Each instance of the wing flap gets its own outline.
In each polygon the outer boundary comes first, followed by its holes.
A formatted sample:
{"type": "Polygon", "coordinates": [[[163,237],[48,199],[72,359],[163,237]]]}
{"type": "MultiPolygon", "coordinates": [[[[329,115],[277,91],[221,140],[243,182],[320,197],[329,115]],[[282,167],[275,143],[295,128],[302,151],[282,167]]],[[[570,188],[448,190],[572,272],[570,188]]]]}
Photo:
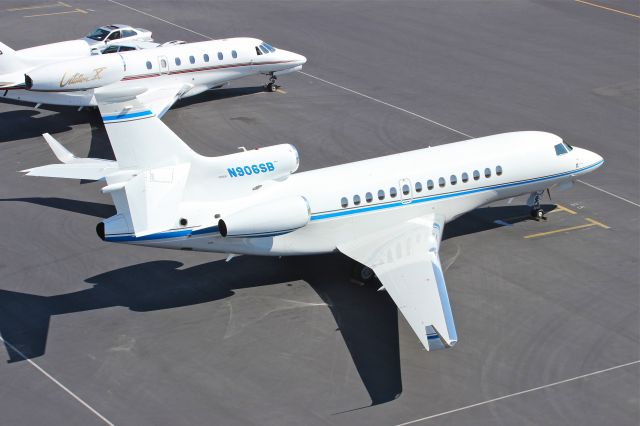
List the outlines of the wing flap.
{"type": "Polygon", "coordinates": [[[338,249],[348,256],[367,266],[372,268],[388,293],[394,301],[426,349],[432,350],[455,345],[457,341],[457,334],[438,254],[444,220],[433,215],[412,220],[392,228],[374,233],[362,238],[338,245],[338,249]]]}

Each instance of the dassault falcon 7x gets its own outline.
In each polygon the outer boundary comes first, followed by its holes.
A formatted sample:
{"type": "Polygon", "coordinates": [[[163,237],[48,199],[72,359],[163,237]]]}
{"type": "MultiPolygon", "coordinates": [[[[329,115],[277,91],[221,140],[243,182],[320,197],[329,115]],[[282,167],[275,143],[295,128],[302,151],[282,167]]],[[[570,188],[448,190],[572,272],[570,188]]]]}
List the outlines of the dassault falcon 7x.
{"type": "Polygon", "coordinates": [[[4,44],[0,43],[0,97],[35,103],[74,106],[97,106],[99,95],[124,98],[135,96],[157,117],[161,117],[177,100],[199,94],[209,89],[221,87],[234,80],[251,75],[264,74],[270,77],[267,87],[271,92],[277,90],[276,81],[278,76],[300,70],[306,61],[304,56],[274,47],[260,40],[252,38],[231,38],[201,42],[164,45],[154,48],[98,55],[62,61],[28,61],[4,44]]]}
{"type": "Polygon", "coordinates": [[[314,254],[340,251],[373,271],[427,350],[453,346],[458,339],[439,258],[439,248],[446,223],[475,208],[497,200],[530,193],[535,216],[539,210],[538,199],[545,189],[570,186],[573,180],[603,165],[602,157],[587,150],[571,146],[553,134],[529,131],[500,134],[295,174],[299,164],[298,153],[292,145],[284,144],[217,157],[204,157],[193,151],[138,100],[99,103],[98,105],[117,161],[75,157],[48,134],[43,135],[61,163],[24,170],[28,175],[106,181],[101,192],[111,194],[118,213],[97,225],[97,233],[104,241],[177,249],[270,256],[314,254]]]}

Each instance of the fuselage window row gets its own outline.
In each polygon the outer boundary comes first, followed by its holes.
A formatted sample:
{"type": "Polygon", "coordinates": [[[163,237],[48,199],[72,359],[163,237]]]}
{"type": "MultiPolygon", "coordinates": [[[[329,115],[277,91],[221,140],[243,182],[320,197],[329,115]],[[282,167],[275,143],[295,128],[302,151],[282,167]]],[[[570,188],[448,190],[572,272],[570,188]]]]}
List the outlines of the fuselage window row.
{"type": "MultiPolygon", "coordinates": [[[[423,191],[423,184],[417,180],[414,187],[417,194],[423,191]]],[[[410,194],[410,186],[407,184],[403,184],[401,188],[402,192],[405,196],[410,194]]],[[[377,193],[377,197],[379,201],[383,201],[385,199],[386,195],[384,190],[380,189],[377,193]]],[[[366,203],[373,203],[373,195],[371,192],[367,192],[364,196],[366,203]]],[[[349,205],[349,201],[347,197],[342,197],[340,203],[342,208],[347,208],[349,205]]],[[[353,196],[353,204],[357,206],[361,204],[361,197],[357,194],[353,196]]],[[[467,183],[469,180],[469,174],[464,171],[461,175],[461,179],[462,183],[467,183]]],[[[394,199],[397,195],[397,189],[394,187],[390,187],[389,192],[389,196],[394,199]]],[[[438,180],[438,184],[440,188],[444,188],[446,185],[446,181],[444,177],[440,177],[438,180]]],[[[434,189],[434,181],[430,179],[426,183],[427,190],[430,191],[434,189]]],[[[457,184],[458,180],[457,175],[453,174],[450,177],[450,182],[452,186],[457,184]]],[[[503,173],[502,166],[499,165],[495,167],[495,174],[500,177],[503,173]]],[[[473,179],[477,182],[480,178],[480,172],[477,170],[473,170],[473,179]]],[[[490,168],[485,168],[484,173],[486,178],[490,178],[492,171],[490,168]]]]}

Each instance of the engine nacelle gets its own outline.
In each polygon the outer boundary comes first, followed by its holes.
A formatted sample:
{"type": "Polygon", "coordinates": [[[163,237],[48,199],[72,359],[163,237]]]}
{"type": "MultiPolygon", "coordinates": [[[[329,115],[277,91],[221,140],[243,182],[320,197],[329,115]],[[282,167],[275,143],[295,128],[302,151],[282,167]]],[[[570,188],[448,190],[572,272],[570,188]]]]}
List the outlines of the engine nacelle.
{"type": "Polygon", "coordinates": [[[302,195],[268,202],[249,207],[232,214],[218,222],[219,231],[223,237],[249,238],[268,237],[289,233],[306,225],[310,219],[310,208],[306,199],[302,195]]]}
{"type": "Polygon", "coordinates": [[[93,89],[111,84],[121,80],[124,76],[124,62],[120,55],[116,54],[94,56],[41,66],[25,74],[25,85],[28,90],[45,91],[75,91],[93,89]]]}
{"type": "Polygon", "coordinates": [[[299,156],[295,146],[288,144],[281,144],[273,146],[246,151],[220,157],[222,167],[226,170],[227,177],[240,182],[258,182],[266,180],[274,180],[286,178],[292,173],[296,171],[299,165],[299,156]]]}

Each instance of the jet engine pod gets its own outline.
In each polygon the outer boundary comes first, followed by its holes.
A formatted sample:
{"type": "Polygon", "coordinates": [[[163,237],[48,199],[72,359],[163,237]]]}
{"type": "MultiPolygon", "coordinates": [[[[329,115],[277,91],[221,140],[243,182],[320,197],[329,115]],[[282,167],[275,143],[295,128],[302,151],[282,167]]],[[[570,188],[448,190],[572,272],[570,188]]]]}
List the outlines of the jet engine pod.
{"type": "Polygon", "coordinates": [[[44,65],[28,72],[25,76],[25,85],[28,90],[45,91],[73,91],[93,89],[111,84],[121,80],[124,76],[124,60],[117,54],[107,54],[44,65]]]}
{"type": "Polygon", "coordinates": [[[228,176],[233,179],[241,180],[244,182],[253,182],[258,183],[267,180],[281,180],[286,179],[289,175],[297,170],[299,166],[299,156],[295,146],[288,144],[281,144],[272,146],[245,151],[221,157],[228,176]]]}
{"type": "Polygon", "coordinates": [[[236,212],[218,222],[219,231],[223,237],[247,238],[270,237],[289,233],[306,225],[310,219],[310,208],[306,199],[300,196],[277,200],[255,205],[236,212]]]}

